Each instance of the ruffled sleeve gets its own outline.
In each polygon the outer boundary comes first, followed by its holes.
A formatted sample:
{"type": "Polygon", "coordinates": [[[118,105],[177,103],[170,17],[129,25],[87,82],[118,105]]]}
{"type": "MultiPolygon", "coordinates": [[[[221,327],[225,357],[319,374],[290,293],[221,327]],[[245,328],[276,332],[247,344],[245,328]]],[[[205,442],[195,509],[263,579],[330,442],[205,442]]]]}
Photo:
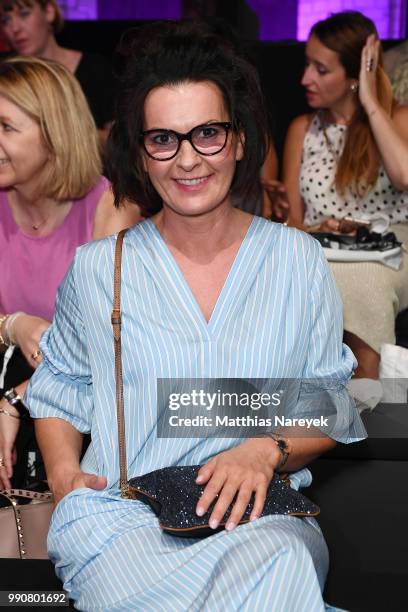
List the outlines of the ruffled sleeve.
{"type": "Polygon", "coordinates": [[[88,433],[91,428],[93,409],[92,378],[87,349],[85,331],[78,303],[75,281],[75,258],[57,293],[56,311],[52,324],[43,335],[40,344],[43,360],[31,379],[24,398],[33,418],[57,417],[66,420],[81,433],[88,433]]]}

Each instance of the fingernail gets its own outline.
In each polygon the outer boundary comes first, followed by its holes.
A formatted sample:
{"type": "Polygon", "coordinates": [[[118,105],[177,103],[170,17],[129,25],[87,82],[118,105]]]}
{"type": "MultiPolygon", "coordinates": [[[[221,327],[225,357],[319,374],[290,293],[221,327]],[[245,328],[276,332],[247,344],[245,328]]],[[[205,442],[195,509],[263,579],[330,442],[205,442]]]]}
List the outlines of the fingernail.
{"type": "Polygon", "coordinates": [[[218,526],[218,521],[214,519],[212,519],[209,523],[210,528],[212,529],[216,529],[218,526]]]}
{"type": "Polygon", "coordinates": [[[196,483],[199,483],[203,481],[204,477],[201,475],[196,478],[196,483]]]}
{"type": "Polygon", "coordinates": [[[259,516],[257,515],[253,515],[250,519],[250,521],[253,521],[259,518],[259,516]]]}
{"type": "Polygon", "coordinates": [[[201,517],[202,516],[205,514],[205,511],[203,507],[197,507],[196,512],[197,515],[201,517]]]}
{"type": "Polygon", "coordinates": [[[236,526],[235,523],[231,522],[228,522],[226,525],[226,530],[229,531],[233,530],[236,526]]]}

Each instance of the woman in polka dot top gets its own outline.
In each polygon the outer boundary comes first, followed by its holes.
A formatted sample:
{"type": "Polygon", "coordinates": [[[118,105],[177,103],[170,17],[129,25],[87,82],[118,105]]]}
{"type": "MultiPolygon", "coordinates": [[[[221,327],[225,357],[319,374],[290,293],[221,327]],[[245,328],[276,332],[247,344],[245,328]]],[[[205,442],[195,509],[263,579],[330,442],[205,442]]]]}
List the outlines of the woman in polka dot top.
{"type": "MultiPolygon", "coordinates": [[[[297,117],[289,128],[284,151],[283,178],[290,205],[289,224],[307,231],[342,231],[341,219],[348,215],[358,218],[364,214],[369,218],[379,213],[385,214],[390,218],[391,228],[400,240],[408,243],[408,108],[393,101],[391,85],[382,67],[382,51],[374,23],[359,12],[346,11],[335,14],[313,26],[306,45],[306,64],[302,81],[312,113],[297,117]]],[[[395,342],[394,325],[396,314],[408,306],[408,259],[405,253],[400,269],[396,271],[374,262],[348,263],[332,262],[331,266],[343,298],[345,339],[358,359],[357,377],[379,378],[381,344],[395,342]]]]}

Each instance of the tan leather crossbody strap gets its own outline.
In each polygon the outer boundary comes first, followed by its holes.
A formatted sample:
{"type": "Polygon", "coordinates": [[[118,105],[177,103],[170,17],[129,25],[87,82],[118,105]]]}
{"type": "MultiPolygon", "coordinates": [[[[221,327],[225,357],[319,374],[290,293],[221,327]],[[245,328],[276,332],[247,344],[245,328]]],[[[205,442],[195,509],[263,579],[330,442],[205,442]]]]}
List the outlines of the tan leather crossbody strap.
{"type": "Polygon", "coordinates": [[[121,265],[123,240],[127,229],[119,231],[116,242],[114,268],[114,285],[113,308],[111,318],[114,340],[115,368],[116,400],[119,447],[120,475],[120,488],[122,497],[129,497],[128,492],[127,464],[125,434],[124,409],[122,369],[121,344],[121,265]]]}

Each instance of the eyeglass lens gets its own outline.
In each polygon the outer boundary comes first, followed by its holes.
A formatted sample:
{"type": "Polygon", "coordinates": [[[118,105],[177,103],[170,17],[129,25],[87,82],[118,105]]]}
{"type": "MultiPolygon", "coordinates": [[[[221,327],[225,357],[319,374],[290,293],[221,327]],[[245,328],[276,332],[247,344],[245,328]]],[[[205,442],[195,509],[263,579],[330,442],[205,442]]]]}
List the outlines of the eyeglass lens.
{"type": "MultiPolygon", "coordinates": [[[[222,150],[226,142],[228,130],[225,125],[217,124],[198,126],[185,136],[193,146],[195,150],[204,155],[213,155],[222,150]]],[[[170,130],[153,130],[144,134],[144,145],[149,155],[159,160],[169,159],[177,153],[182,139],[178,134],[170,130]]]]}

